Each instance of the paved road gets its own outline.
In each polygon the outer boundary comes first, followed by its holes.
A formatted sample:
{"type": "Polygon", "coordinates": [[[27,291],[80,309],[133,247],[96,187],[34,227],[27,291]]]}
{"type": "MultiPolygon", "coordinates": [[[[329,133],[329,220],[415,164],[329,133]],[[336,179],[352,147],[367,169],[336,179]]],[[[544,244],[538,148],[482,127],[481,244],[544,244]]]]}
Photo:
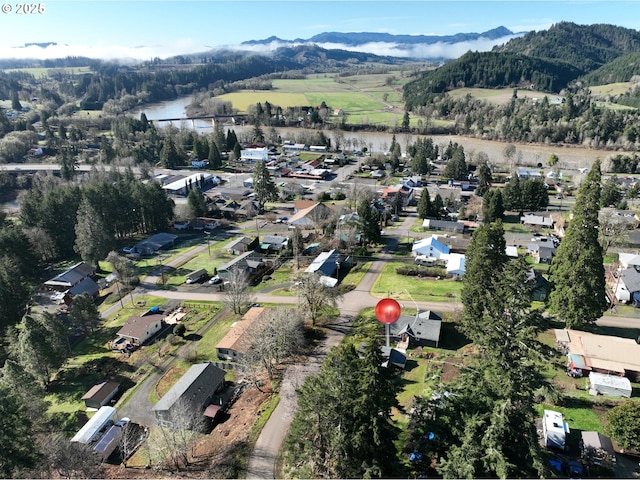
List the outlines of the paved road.
{"type": "MultiPolygon", "coordinates": [[[[268,479],[275,478],[275,467],[277,455],[285,438],[297,407],[297,399],[296,390],[308,375],[316,373],[329,350],[340,342],[358,312],[364,308],[374,306],[381,299],[371,295],[370,291],[383,268],[392,257],[390,253],[395,247],[399,239],[407,237],[416,218],[415,212],[410,212],[399,227],[389,231],[392,236],[386,252],[379,255],[356,288],[341,299],[338,305],[341,314],[334,324],[328,325],[326,338],[304,364],[291,365],[286,371],[280,387],[280,402],[263,429],[257,441],[249,461],[247,478],[268,479]]],[[[175,359],[171,358],[162,363],[140,386],[135,394],[121,410],[122,414],[151,423],[153,419],[148,400],[150,392],[165,371],[170,368],[175,359]]],[[[161,290],[156,287],[160,272],[145,278],[133,295],[149,294],[169,299],[182,300],[224,300],[224,293],[212,292],[205,293],[161,290]]],[[[451,311],[459,310],[462,306],[457,302],[424,302],[404,301],[408,307],[417,307],[422,310],[451,311]]],[[[604,316],[596,323],[601,326],[640,328],[640,318],[604,316]]],[[[264,303],[290,304],[299,302],[297,297],[275,296],[260,292],[252,295],[256,302],[264,303]]],[[[207,248],[206,244],[194,248],[168,262],[165,267],[177,267],[185,263],[193,256],[207,248]]],[[[209,322],[206,328],[211,328],[214,322],[209,322]]]]}

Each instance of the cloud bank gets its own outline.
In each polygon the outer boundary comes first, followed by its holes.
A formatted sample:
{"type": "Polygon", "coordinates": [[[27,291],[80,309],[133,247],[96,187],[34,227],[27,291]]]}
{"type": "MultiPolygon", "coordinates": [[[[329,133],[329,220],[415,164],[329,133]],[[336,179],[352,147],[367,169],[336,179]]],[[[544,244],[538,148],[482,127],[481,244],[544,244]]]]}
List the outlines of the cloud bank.
{"type": "MultiPolygon", "coordinates": [[[[127,62],[145,61],[157,58],[165,59],[173,56],[200,53],[218,49],[230,49],[263,53],[271,52],[281,47],[311,44],[306,42],[297,43],[274,41],[267,44],[241,45],[231,45],[210,47],[189,39],[173,41],[166,45],[147,45],[135,46],[113,45],[99,45],[95,46],[62,44],[51,45],[44,47],[33,45],[22,47],[0,46],[0,59],[35,59],[42,60],[72,57],[85,57],[106,60],[117,60],[127,62]]],[[[338,49],[357,52],[361,52],[384,56],[404,57],[419,59],[456,59],[468,51],[489,51],[496,45],[505,43],[520,35],[511,35],[498,39],[490,39],[482,38],[472,41],[455,43],[409,44],[378,42],[364,44],[356,46],[333,43],[316,43],[319,47],[327,49],[338,49]]]]}

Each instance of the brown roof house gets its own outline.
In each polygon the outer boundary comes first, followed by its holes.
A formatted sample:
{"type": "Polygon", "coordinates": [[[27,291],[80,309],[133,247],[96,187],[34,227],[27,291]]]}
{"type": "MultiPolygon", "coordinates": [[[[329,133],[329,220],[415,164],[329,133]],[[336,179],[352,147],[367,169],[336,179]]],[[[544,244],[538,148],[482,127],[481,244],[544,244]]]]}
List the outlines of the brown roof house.
{"type": "Polygon", "coordinates": [[[84,401],[87,408],[98,409],[108,404],[115,397],[119,390],[120,385],[118,382],[110,381],[105,381],[95,385],[83,395],[82,400],[84,401]]]}
{"type": "Polygon", "coordinates": [[[237,361],[248,351],[251,346],[252,341],[246,333],[256,321],[261,318],[265,311],[265,307],[251,307],[240,321],[234,323],[228,333],[220,341],[216,346],[218,358],[222,360],[226,360],[237,361]]]}
{"type": "Polygon", "coordinates": [[[192,422],[205,413],[217,390],[223,386],[226,371],[209,362],[194,364],[152,408],[156,418],[162,426],[171,427],[177,421],[185,421],[192,422]]]}
{"type": "Polygon", "coordinates": [[[331,209],[327,206],[321,203],[315,203],[314,205],[300,210],[288,219],[288,225],[297,226],[303,228],[315,228],[324,222],[331,214],[331,209]]]}
{"type": "Polygon", "coordinates": [[[141,346],[162,329],[164,316],[163,314],[151,314],[149,315],[129,317],[122,328],[117,333],[118,337],[122,339],[129,340],[141,346]]]}

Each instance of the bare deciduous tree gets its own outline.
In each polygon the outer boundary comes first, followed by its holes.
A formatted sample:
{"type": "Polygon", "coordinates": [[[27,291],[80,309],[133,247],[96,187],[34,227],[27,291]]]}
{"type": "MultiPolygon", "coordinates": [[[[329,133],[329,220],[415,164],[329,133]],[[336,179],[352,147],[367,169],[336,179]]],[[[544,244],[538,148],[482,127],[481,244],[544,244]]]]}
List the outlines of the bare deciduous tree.
{"type": "Polygon", "coordinates": [[[178,402],[171,410],[165,421],[158,421],[158,434],[150,449],[150,454],[156,464],[164,464],[175,471],[179,471],[191,464],[195,454],[196,439],[204,432],[205,418],[202,410],[193,407],[186,402],[178,402]]]}
{"type": "Polygon", "coordinates": [[[44,471],[45,477],[53,478],[52,473],[54,472],[58,475],[66,479],[95,478],[103,478],[102,469],[100,463],[100,457],[95,454],[89,446],[76,442],[70,442],[68,438],[59,434],[55,435],[45,437],[41,442],[41,451],[44,457],[42,467],[44,471]]]}
{"type": "Polygon", "coordinates": [[[224,302],[235,314],[241,314],[244,305],[250,302],[251,298],[247,290],[249,285],[249,278],[245,271],[239,268],[232,268],[230,271],[230,275],[227,281],[224,285],[225,291],[224,298],[224,302]]]}
{"type": "Polygon", "coordinates": [[[612,208],[604,208],[600,210],[598,217],[599,221],[599,228],[598,233],[599,241],[603,251],[603,255],[605,255],[610,247],[617,242],[624,241],[627,232],[635,227],[635,223],[629,222],[627,218],[616,213],[616,210],[612,208]]]}
{"type": "Polygon", "coordinates": [[[337,301],[340,297],[337,289],[325,285],[322,281],[320,276],[315,274],[309,274],[300,279],[301,284],[298,289],[299,305],[308,312],[310,318],[314,327],[322,309],[326,305],[336,307],[337,301]]]}
{"type": "Polygon", "coordinates": [[[303,323],[298,310],[287,308],[278,308],[269,311],[254,324],[248,334],[251,338],[252,346],[244,357],[245,364],[253,370],[259,365],[261,370],[265,370],[271,380],[274,376],[275,370],[281,365],[283,360],[300,352],[304,344],[303,323]]]}

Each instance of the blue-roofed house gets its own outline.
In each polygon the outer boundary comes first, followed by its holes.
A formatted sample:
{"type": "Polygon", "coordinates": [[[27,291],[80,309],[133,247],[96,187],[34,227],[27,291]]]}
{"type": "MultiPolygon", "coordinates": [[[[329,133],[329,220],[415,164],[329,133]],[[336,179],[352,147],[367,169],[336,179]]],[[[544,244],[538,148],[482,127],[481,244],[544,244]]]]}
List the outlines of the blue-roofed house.
{"type": "Polygon", "coordinates": [[[444,255],[448,255],[450,251],[449,247],[442,243],[433,236],[414,242],[412,249],[412,254],[415,256],[421,255],[438,259],[444,255]]]}

